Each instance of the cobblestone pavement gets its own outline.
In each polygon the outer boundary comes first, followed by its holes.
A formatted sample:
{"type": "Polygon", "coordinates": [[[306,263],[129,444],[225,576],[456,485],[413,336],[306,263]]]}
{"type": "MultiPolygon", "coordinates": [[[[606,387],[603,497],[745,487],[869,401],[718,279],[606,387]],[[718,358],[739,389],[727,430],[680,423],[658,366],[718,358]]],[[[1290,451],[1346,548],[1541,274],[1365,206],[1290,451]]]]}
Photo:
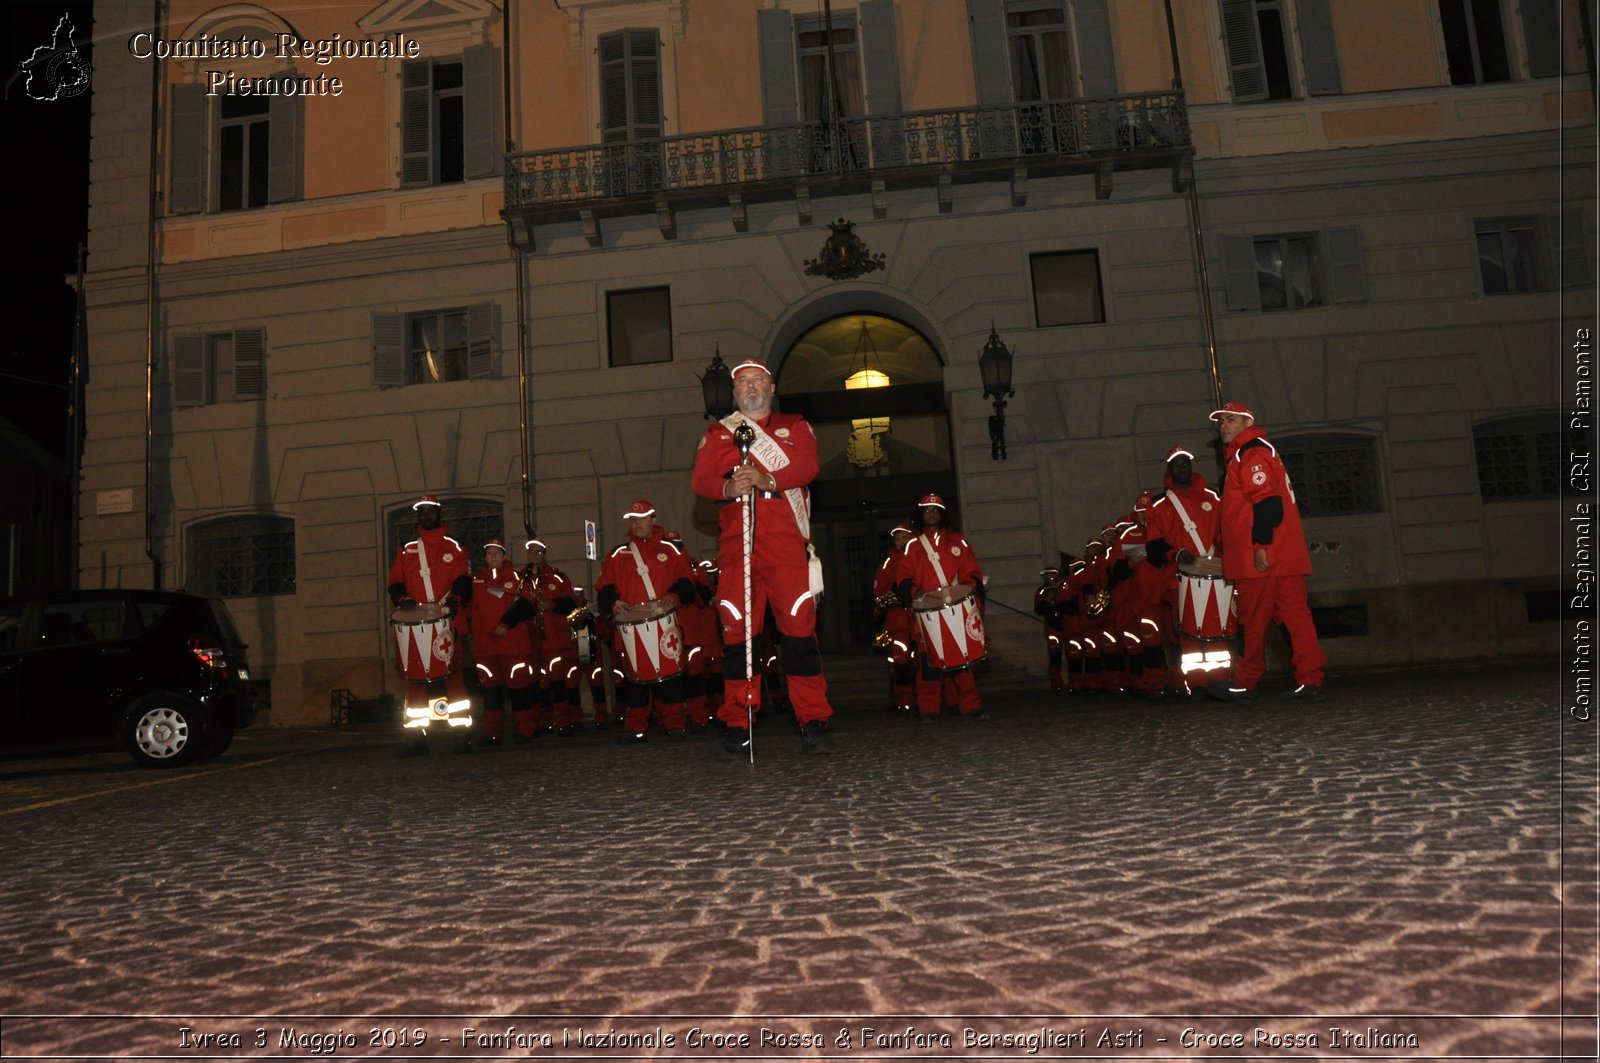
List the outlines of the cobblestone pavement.
{"type": "Polygon", "coordinates": [[[711,735],[624,749],[606,731],[464,756],[395,759],[398,734],[377,727],[244,733],[220,761],[175,772],[138,771],[115,756],[0,762],[0,841],[7,883],[0,897],[0,996],[4,1056],[308,1057],[319,1054],[781,1058],[1039,1057],[1594,1058],[1596,1002],[1596,731],[1562,713],[1554,664],[1334,675],[1326,701],[1307,707],[1267,694],[1256,705],[1057,701],[1035,693],[989,693],[993,719],[920,725],[868,706],[840,712],[833,756],[809,756],[777,720],[758,728],[755,766],[725,758],[711,735]]]}

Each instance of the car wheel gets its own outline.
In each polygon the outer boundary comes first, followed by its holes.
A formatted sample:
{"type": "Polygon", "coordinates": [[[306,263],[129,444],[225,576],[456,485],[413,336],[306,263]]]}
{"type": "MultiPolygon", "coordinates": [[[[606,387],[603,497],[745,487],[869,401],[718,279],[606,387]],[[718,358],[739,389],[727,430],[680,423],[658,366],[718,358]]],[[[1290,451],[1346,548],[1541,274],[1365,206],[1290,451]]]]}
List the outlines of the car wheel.
{"type": "Polygon", "coordinates": [[[188,763],[198,754],[204,731],[200,710],[188,699],[179,695],[160,694],[142,698],[131,707],[124,719],[123,743],[137,764],[153,767],[175,767],[188,763]]]}

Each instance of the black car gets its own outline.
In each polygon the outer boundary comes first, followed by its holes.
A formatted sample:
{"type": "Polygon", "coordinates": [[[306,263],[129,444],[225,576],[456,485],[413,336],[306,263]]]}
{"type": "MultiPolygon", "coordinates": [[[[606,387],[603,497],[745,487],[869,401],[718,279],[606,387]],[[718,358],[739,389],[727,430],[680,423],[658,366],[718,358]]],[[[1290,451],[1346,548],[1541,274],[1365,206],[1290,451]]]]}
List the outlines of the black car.
{"type": "Polygon", "coordinates": [[[170,768],[221,753],[253,716],[247,659],[231,617],[222,602],[180,593],[134,589],[66,592],[0,602],[0,745],[10,752],[76,745],[125,748],[139,764],[170,768]]]}

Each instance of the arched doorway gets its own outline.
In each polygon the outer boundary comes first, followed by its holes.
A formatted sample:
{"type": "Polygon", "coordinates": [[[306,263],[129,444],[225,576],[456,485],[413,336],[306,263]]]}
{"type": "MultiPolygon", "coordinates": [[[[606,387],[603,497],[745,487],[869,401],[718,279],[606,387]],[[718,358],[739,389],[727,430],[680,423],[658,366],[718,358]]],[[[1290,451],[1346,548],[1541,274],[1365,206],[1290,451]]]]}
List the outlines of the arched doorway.
{"type": "Polygon", "coordinates": [[[930,491],[941,493],[953,509],[957,505],[941,356],[923,333],[893,316],[872,312],[850,312],[830,317],[811,326],[779,355],[779,408],[805,415],[818,435],[821,468],[813,489],[813,537],[825,565],[827,586],[819,614],[819,639],[825,654],[873,654],[870,594],[874,575],[890,544],[889,530],[896,524],[916,517],[915,501],[930,491]]]}

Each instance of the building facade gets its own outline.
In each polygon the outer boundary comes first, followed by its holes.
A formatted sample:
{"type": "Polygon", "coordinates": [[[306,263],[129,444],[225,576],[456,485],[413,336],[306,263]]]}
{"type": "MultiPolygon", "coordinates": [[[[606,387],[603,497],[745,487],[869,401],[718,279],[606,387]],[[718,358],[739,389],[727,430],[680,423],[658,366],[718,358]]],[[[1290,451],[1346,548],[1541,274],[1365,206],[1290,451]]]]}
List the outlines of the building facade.
{"type": "Polygon", "coordinates": [[[1548,652],[1560,607],[1556,507],[1563,351],[1595,310],[1595,103],[1588,0],[789,0],[390,0],[370,6],[98,2],[87,299],[95,362],[81,500],[81,584],[178,587],[227,598],[271,690],[274,723],[318,722],[338,687],[369,697],[394,684],[383,581],[420,492],[442,496],[455,534],[475,550],[488,535],[544,538],[554,562],[588,585],[584,520],[615,542],[628,501],[647,496],[696,553],[712,551],[714,516],[689,490],[689,469],[706,421],[700,378],[714,359],[767,358],[783,405],[813,419],[824,448],[815,533],[830,576],[820,632],[828,653],[865,653],[872,569],[923,492],[944,493],[989,573],[995,668],[1043,672],[1030,602],[1040,563],[1071,552],[1160,481],[1170,447],[1206,448],[1218,393],[1256,408],[1293,471],[1317,568],[1310,587],[1333,666],[1548,652]],[[1015,356],[1000,453],[979,359],[992,335],[1015,356]]]}

